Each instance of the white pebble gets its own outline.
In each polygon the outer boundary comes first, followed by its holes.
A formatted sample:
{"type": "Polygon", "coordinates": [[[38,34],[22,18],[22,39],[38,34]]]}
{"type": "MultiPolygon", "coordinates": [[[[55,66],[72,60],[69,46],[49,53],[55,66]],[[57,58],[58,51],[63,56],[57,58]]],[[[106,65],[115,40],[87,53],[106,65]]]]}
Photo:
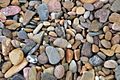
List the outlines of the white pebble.
{"type": "Polygon", "coordinates": [[[90,15],[90,11],[86,11],[84,14],[84,18],[87,19],[90,15]]]}
{"type": "Polygon", "coordinates": [[[43,24],[41,23],[34,29],[33,34],[37,34],[39,31],[43,26],[43,24]]]}

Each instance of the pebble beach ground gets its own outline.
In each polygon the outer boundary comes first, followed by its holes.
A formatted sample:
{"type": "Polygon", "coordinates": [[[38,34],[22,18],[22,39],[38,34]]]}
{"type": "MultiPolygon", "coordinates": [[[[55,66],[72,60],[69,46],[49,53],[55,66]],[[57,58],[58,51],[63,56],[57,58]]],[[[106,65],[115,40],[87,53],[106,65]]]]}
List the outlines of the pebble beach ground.
{"type": "Polygon", "coordinates": [[[0,0],[0,80],[120,80],[120,0],[0,0]]]}

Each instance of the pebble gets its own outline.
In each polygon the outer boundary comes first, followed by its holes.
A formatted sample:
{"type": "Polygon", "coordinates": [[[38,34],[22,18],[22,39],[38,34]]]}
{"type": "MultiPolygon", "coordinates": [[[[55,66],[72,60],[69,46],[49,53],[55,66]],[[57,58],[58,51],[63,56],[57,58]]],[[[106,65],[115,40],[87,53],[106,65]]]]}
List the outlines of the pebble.
{"type": "Polygon", "coordinates": [[[44,3],[40,4],[37,8],[37,13],[39,14],[40,20],[42,20],[43,21],[48,19],[49,13],[47,4],[44,3]]]}
{"type": "Polygon", "coordinates": [[[25,80],[25,79],[21,74],[17,74],[15,75],[10,79],[13,80],[25,80]]]}
{"type": "Polygon", "coordinates": [[[77,7],[76,10],[76,14],[80,15],[85,13],[85,11],[84,7],[77,7]]]}
{"type": "Polygon", "coordinates": [[[65,1],[64,3],[63,1],[63,5],[67,10],[71,10],[74,6],[74,3],[71,1],[65,1]]]}
{"type": "Polygon", "coordinates": [[[101,43],[103,47],[107,48],[111,48],[111,43],[108,41],[104,39],[100,41],[102,42],[101,43]]]}
{"type": "Polygon", "coordinates": [[[38,61],[40,64],[44,64],[48,62],[48,58],[46,54],[44,52],[38,56],[38,61]]]}
{"type": "Polygon", "coordinates": [[[26,10],[26,11],[23,17],[23,23],[22,21],[23,25],[25,25],[29,23],[29,22],[36,13],[30,10],[26,10]]]}
{"type": "Polygon", "coordinates": [[[94,6],[91,4],[85,4],[83,5],[85,9],[89,11],[93,11],[94,10],[94,6]]]}
{"type": "Polygon", "coordinates": [[[104,62],[104,67],[107,68],[116,68],[118,65],[116,61],[114,60],[108,60],[104,62]]]}
{"type": "Polygon", "coordinates": [[[0,13],[0,17],[1,25],[3,24],[1,23],[6,21],[6,17],[1,11],[0,13]]]}
{"type": "Polygon", "coordinates": [[[112,29],[116,31],[120,31],[120,23],[115,23],[112,25],[112,29]]]}
{"type": "Polygon", "coordinates": [[[56,48],[59,54],[60,54],[61,60],[65,57],[65,51],[61,48],[56,48]]]}
{"type": "Polygon", "coordinates": [[[74,50],[74,58],[76,61],[80,59],[80,50],[78,49],[76,50],[74,50]]]}
{"type": "Polygon", "coordinates": [[[37,67],[33,66],[29,69],[29,75],[28,76],[29,78],[27,79],[32,80],[36,80],[37,78],[37,73],[36,68],[37,67]]]}
{"type": "Polygon", "coordinates": [[[102,1],[98,1],[94,3],[95,10],[96,9],[97,9],[101,8],[104,4],[102,1]]]}
{"type": "Polygon", "coordinates": [[[82,3],[92,3],[96,2],[96,0],[81,0],[82,3]]]}
{"type": "Polygon", "coordinates": [[[6,61],[8,62],[3,63],[1,71],[3,72],[1,73],[4,73],[9,70],[12,66],[12,63],[10,61],[6,61]]]}
{"type": "Polygon", "coordinates": [[[44,73],[48,73],[53,75],[54,73],[54,69],[56,68],[52,67],[48,67],[50,68],[46,68],[43,72],[44,73]]]}
{"type": "Polygon", "coordinates": [[[72,72],[71,71],[67,71],[66,75],[66,79],[64,80],[72,80],[72,72]]]}
{"type": "Polygon", "coordinates": [[[28,39],[27,33],[23,30],[20,30],[17,34],[18,38],[23,39],[28,39]]]}
{"type": "Polygon", "coordinates": [[[108,30],[105,34],[105,39],[107,40],[111,40],[112,38],[112,33],[109,31],[108,30]]]}
{"type": "Polygon", "coordinates": [[[3,35],[9,38],[12,38],[12,32],[8,29],[3,29],[2,32],[3,35]]]}
{"type": "Polygon", "coordinates": [[[61,5],[59,1],[57,0],[51,0],[48,2],[48,6],[49,12],[57,12],[61,11],[61,5]]]}
{"type": "Polygon", "coordinates": [[[18,65],[14,66],[13,66],[5,73],[4,77],[6,78],[10,77],[16,73],[22,70],[28,63],[25,58],[22,63],[18,65]]]}
{"type": "Polygon", "coordinates": [[[58,38],[52,43],[56,46],[62,48],[66,48],[68,45],[68,43],[66,39],[60,38],[58,38]]]}
{"type": "Polygon", "coordinates": [[[99,51],[99,47],[97,45],[93,44],[92,47],[92,52],[96,52],[95,53],[99,51]]]}
{"type": "Polygon", "coordinates": [[[0,3],[0,7],[7,7],[9,5],[10,1],[11,0],[1,0],[0,3]]]}
{"type": "Polygon", "coordinates": [[[120,53],[120,45],[118,44],[116,44],[112,46],[111,50],[113,47],[116,48],[114,49],[115,53],[120,53]],[[115,46],[116,47],[114,47],[114,46],[115,46]]]}
{"type": "Polygon", "coordinates": [[[100,52],[101,50],[105,55],[109,56],[113,56],[114,55],[114,51],[113,50],[109,50],[108,48],[108,50],[100,48],[100,52]]]}
{"type": "Polygon", "coordinates": [[[79,34],[76,34],[75,39],[77,40],[81,40],[82,42],[83,38],[83,35],[79,34]]]}
{"type": "Polygon", "coordinates": [[[43,26],[43,24],[41,23],[33,30],[33,34],[37,34],[43,26]]]}
{"type": "Polygon", "coordinates": [[[88,34],[86,35],[86,39],[89,43],[93,43],[94,42],[93,37],[88,34]]]}
{"type": "Polygon", "coordinates": [[[104,60],[106,59],[106,55],[104,53],[100,52],[98,52],[97,55],[104,60]]]}
{"type": "Polygon", "coordinates": [[[1,21],[0,23],[0,29],[3,29],[5,27],[3,23],[1,21]]]}
{"type": "Polygon", "coordinates": [[[112,37],[111,42],[113,44],[118,44],[120,41],[120,37],[117,33],[116,35],[112,37]]]}
{"type": "Polygon", "coordinates": [[[94,66],[100,66],[103,62],[103,60],[97,55],[95,55],[89,59],[90,64],[92,64],[94,66]]]}
{"type": "Polygon", "coordinates": [[[90,15],[90,11],[86,11],[84,14],[84,18],[87,19],[90,15]]]}
{"type": "Polygon", "coordinates": [[[38,61],[38,59],[36,55],[28,55],[26,58],[28,62],[33,63],[37,63],[38,61]]]}
{"type": "Polygon", "coordinates": [[[81,52],[81,56],[85,56],[90,57],[92,56],[91,45],[90,43],[86,42],[85,42],[82,47],[81,52]]]}
{"type": "Polygon", "coordinates": [[[107,9],[99,9],[101,10],[97,10],[95,13],[95,17],[100,19],[99,20],[99,21],[104,23],[105,22],[106,22],[110,13],[111,12],[107,9]]]}
{"type": "Polygon", "coordinates": [[[14,23],[8,26],[6,26],[6,28],[11,30],[15,30],[20,27],[21,23],[16,23],[18,22],[14,23]]]}
{"type": "Polygon", "coordinates": [[[116,67],[115,70],[115,76],[116,80],[120,80],[120,75],[119,77],[120,73],[120,65],[116,67]]]}
{"type": "Polygon", "coordinates": [[[10,16],[18,14],[21,10],[22,9],[18,6],[7,6],[9,7],[2,8],[0,11],[1,12],[6,16],[10,16]]]}
{"type": "Polygon", "coordinates": [[[65,37],[65,31],[63,27],[61,26],[59,26],[55,28],[55,31],[57,35],[61,37],[65,37]]]}
{"type": "Polygon", "coordinates": [[[65,70],[63,66],[61,65],[59,65],[55,67],[54,74],[57,79],[59,79],[63,77],[65,73],[65,70]]]}
{"type": "Polygon", "coordinates": [[[41,73],[41,80],[56,80],[58,79],[51,74],[47,73],[43,73],[42,75],[41,73]]]}
{"type": "Polygon", "coordinates": [[[110,9],[114,12],[116,12],[120,11],[120,1],[119,0],[115,0],[112,5],[110,9]]]}
{"type": "Polygon", "coordinates": [[[112,22],[120,22],[120,14],[116,13],[112,13],[109,17],[109,21],[112,22]]]}
{"type": "Polygon", "coordinates": [[[72,73],[76,73],[77,71],[77,65],[75,61],[73,60],[70,62],[69,69],[72,73]]]}
{"type": "Polygon", "coordinates": [[[29,73],[30,67],[26,67],[23,69],[23,73],[25,80],[29,80],[29,73]]]}
{"type": "Polygon", "coordinates": [[[67,49],[66,52],[66,60],[69,64],[73,58],[73,51],[71,49],[67,49]]]}
{"type": "Polygon", "coordinates": [[[46,49],[46,53],[48,57],[50,63],[53,64],[57,64],[60,60],[60,56],[57,50],[57,49],[52,46],[47,46],[46,49]],[[53,54],[54,52],[54,56],[53,54]]]}
{"type": "Polygon", "coordinates": [[[95,76],[94,70],[93,69],[89,71],[84,71],[82,76],[80,80],[94,80],[95,76]]]}

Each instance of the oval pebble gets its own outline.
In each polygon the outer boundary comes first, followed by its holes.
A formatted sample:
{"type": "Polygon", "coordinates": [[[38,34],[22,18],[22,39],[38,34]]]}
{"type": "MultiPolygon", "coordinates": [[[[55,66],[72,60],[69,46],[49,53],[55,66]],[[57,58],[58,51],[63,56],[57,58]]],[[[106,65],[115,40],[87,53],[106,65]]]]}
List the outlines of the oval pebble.
{"type": "Polygon", "coordinates": [[[114,60],[107,60],[109,61],[105,61],[104,66],[106,68],[116,68],[118,65],[116,61],[114,60]]]}

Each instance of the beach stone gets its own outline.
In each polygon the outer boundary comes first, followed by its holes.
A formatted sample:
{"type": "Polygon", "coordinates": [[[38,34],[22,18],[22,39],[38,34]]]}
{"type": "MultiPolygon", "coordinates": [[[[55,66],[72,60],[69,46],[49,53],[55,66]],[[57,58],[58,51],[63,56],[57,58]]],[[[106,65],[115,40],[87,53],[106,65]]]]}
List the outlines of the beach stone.
{"type": "Polygon", "coordinates": [[[84,14],[84,18],[87,19],[90,15],[90,11],[86,11],[84,14]]]}
{"type": "Polygon", "coordinates": [[[66,60],[69,64],[73,58],[73,51],[71,49],[67,49],[66,52],[66,60]]]}
{"type": "Polygon", "coordinates": [[[85,9],[89,11],[93,11],[94,10],[94,6],[91,4],[85,4],[83,5],[85,9]]]}
{"type": "Polygon", "coordinates": [[[12,38],[12,32],[8,29],[3,29],[2,32],[3,35],[9,38],[12,38]]]}
{"type": "Polygon", "coordinates": [[[80,15],[85,13],[85,11],[84,7],[77,7],[76,10],[76,14],[80,15]]]}
{"type": "Polygon", "coordinates": [[[5,73],[4,77],[7,78],[11,77],[11,76],[20,71],[29,63],[25,60],[27,59],[24,59],[22,63],[18,65],[14,66],[13,66],[5,73]]]}
{"type": "Polygon", "coordinates": [[[8,26],[6,26],[6,28],[11,30],[15,30],[20,27],[21,23],[16,23],[18,22],[14,23],[8,26]]]}
{"type": "Polygon", "coordinates": [[[95,10],[96,9],[97,9],[101,8],[104,4],[102,1],[98,1],[94,3],[95,10]]]}
{"type": "Polygon", "coordinates": [[[46,21],[44,21],[43,23],[44,27],[45,25],[46,27],[51,25],[50,22],[46,21]]]}
{"type": "Polygon", "coordinates": [[[57,79],[59,79],[63,77],[65,73],[65,70],[63,66],[61,65],[59,65],[55,67],[54,74],[57,79]]]}
{"type": "Polygon", "coordinates": [[[19,48],[12,50],[9,54],[9,58],[13,65],[17,65],[21,63],[23,61],[24,57],[24,55],[21,49],[19,48]]]}
{"type": "Polygon", "coordinates": [[[49,13],[47,4],[44,3],[40,4],[37,8],[37,12],[40,18],[40,20],[42,20],[43,21],[48,19],[49,13]]]}
{"type": "Polygon", "coordinates": [[[43,24],[41,23],[33,30],[33,34],[37,34],[43,26],[43,24]]]}
{"type": "Polygon", "coordinates": [[[105,55],[109,56],[113,56],[114,55],[114,51],[113,50],[109,50],[108,48],[108,50],[101,48],[100,47],[100,51],[102,51],[105,55]]]}
{"type": "Polygon", "coordinates": [[[28,80],[29,80],[29,73],[30,67],[25,67],[23,70],[23,74],[25,79],[28,80]]]}
{"type": "Polygon", "coordinates": [[[72,9],[74,7],[74,3],[71,1],[65,1],[64,3],[63,1],[63,6],[68,10],[72,9]]]}
{"type": "Polygon", "coordinates": [[[108,60],[104,62],[104,67],[107,68],[116,68],[118,65],[116,61],[114,60],[108,60]]]}
{"type": "Polygon", "coordinates": [[[105,34],[105,39],[107,40],[111,40],[112,36],[112,33],[109,31],[108,30],[105,34]]]}
{"type": "Polygon", "coordinates": [[[72,73],[76,73],[77,71],[77,65],[75,61],[73,60],[70,62],[69,69],[72,73]]]}
{"type": "Polygon", "coordinates": [[[82,3],[92,3],[96,2],[96,0],[81,0],[82,3]]]}
{"type": "Polygon", "coordinates": [[[75,50],[74,51],[74,58],[76,61],[80,59],[80,51],[81,50],[77,49],[75,50]]]}
{"type": "Polygon", "coordinates": [[[120,45],[118,44],[114,44],[116,45],[113,45],[111,49],[114,47],[115,49],[114,48],[115,53],[120,53],[120,45]]]}
{"type": "Polygon", "coordinates": [[[0,11],[1,12],[6,16],[11,16],[17,14],[21,11],[21,8],[18,6],[7,6],[9,7],[2,8],[0,11]]]}
{"type": "Polygon", "coordinates": [[[36,13],[37,12],[34,12],[30,10],[26,10],[26,11],[23,17],[23,23],[22,21],[23,25],[25,25],[29,23],[29,22],[36,13]]]}
{"type": "Polygon", "coordinates": [[[101,43],[103,47],[107,48],[111,48],[111,43],[108,41],[104,39],[100,41],[102,42],[101,43]]]}
{"type": "Polygon", "coordinates": [[[81,56],[85,56],[90,57],[92,56],[91,45],[90,43],[86,42],[85,42],[82,47],[81,52],[81,56]]]}
{"type": "Polygon", "coordinates": [[[66,79],[64,80],[72,80],[72,72],[71,71],[67,71],[66,75],[66,79]]]}
{"type": "Polygon", "coordinates": [[[56,48],[59,54],[60,54],[61,60],[65,57],[65,53],[64,49],[60,48],[56,48]]]}
{"type": "Polygon", "coordinates": [[[99,18],[99,21],[102,22],[106,22],[110,13],[111,12],[107,9],[100,9],[101,10],[97,10],[95,13],[95,18],[99,18]]]}
{"type": "Polygon", "coordinates": [[[32,80],[36,80],[37,78],[37,74],[36,67],[34,66],[32,66],[29,71],[29,78],[27,79],[32,80]]]}
{"type": "Polygon", "coordinates": [[[0,0],[0,7],[7,7],[9,5],[10,1],[11,0],[0,0]]]}
{"type": "Polygon", "coordinates": [[[94,66],[98,66],[102,64],[103,62],[103,60],[97,55],[95,55],[89,59],[90,64],[92,64],[94,66]]]}
{"type": "Polygon", "coordinates": [[[88,34],[87,33],[86,38],[87,42],[92,43],[94,42],[93,37],[88,34]]]}
{"type": "Polygon", "coordinates": [[[43,73],[42,75],[41,73],[41,80],[56,80],[58,79],[51,74],[47,73],[43,73]]]}
{"type": "Polygon", "coordinates": [[[106,59],[106,55],[104,53],[100,52],[98,52],[97,55],[104,60],[106,59]]]}
{"type": "Polygon", "coordinates": [[[46,49],[46,53],[48,57],[50,63],[53,64],[57,64],[60,60],[60,56],[57,50],[57,49],[52,46],[47,46],[46,49]]]}
{"type": "Polygon", "coordinates": [[[1,11],[0,13],[0,19],[1,23],[6,21],[6,17],[1,11]]]}
{"type": "Polygon", "coordinates": [[[120,78],[119,74],[120,76],[120,65],[116,67],[115,70],[115,76],[116,80],[119,80],[120,78]]]}
{"type": "Polygon", "coordinates": [[[18,38],[23,39],[28,39],[27,33],[23,30],[21,30],[17,33],[18,37],[18,38]]]}
{"type": "Polygon", "coordinates": [[[80,80],[94,80],[95,76],[94,70],[93,69],[89,71],[84,71],[82,76],[80,80]]]}
{"type": "Polygon", "coordinates": [[[28,62],[33,63],[37,63],[38,61],[38,59],[36,55],[28,55],[26,58],[28,62]]]}
{"type": "Polygon", "coordinates": [[[120,14],[116,13],[112,13],[109,17],[109,21],[112,22],[118,22],[119,24],[120,20],[120,14]]]}
{"type": "Polygon", "coordinates": [[[6,61],[8,62],[3,63],[2,67],[1,71],[2,69],[2,73],[4,73],[10,69],[12,67],[12,63],[10,61],[6,61]]]}
{"type": "Polygon", "coordinates": [[[48,4],[48,8],[49,12],[57,12],[61,11],[61,5],[59,1],[57,0],[49,0],[48,4]]]}
{"type": "Polygon", "coordinates": [[[1,21],[0,23],[0,29],[3,29],[5,27],[3,23],[1,21]]]}
{"type": "Polygon", "coordinates": [[[112,25],[112,29],[116,31],[120,31],[120,23],[115,23],[112,25]]]}
{"type": "Polygon", "coordinates": [[[66,48],[68,45],[68,43],[66,39],[60,38],[58,38],[52,43],[56,46],[62,48],[66,48]]]}
{"type": "Polygon", "coordinates": [[[99,47],[97,45],[93,44],[92,47],[92,52],[98,52],[99,51],[99,47]]]}
{"type": "Polygon", "coordinates": [[[17,74],[15,75],[10,79],[13,80],[25,80],[25,79],[21,74],[17,74]]]}
{"type": "Polygon", "coordinates": [[[112,5],[110,9],[114,12],[116,12],[120,11],[120,1],[119,0],[115,0],[112,5]]]}
{"type": "Polygon", "coordinates": [[[38,61],[40,64],[44,64],[48,62],[48,58],[46,54],[45,53],[44,51],[43,53],[38,56],[38,61]]]}
{"type": "Polygon", "coordinates": [[[65,31],[63,27],[61,26],[57,26],[55,29],[56,34],[61,37],[65,37],[65,31]]]}
{"type": "Polygon", "coordinates": [[[113,44],[118,44],[120,41],[120,37],[117,33],[116,35],[112,37],[111,42],[113,44]]]}

